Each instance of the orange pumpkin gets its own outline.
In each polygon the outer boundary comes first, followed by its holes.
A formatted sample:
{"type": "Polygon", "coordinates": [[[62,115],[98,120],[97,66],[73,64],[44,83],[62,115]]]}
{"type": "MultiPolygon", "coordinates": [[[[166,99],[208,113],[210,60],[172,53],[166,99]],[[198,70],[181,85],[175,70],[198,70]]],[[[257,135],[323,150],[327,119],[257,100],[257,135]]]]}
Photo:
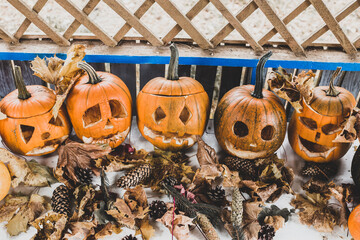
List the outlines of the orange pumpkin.
{"type": "Polygon", "coordinates": [[[354,208],[350,215],[348,219],[348,225],[349,231],[351,235],[354,239],[355,240],[360,240],[360,205],[358,205],[358,206],[354,208]]]}
{"type": "Polygon", "coordinates": [[[87,72],[78,79],[68,96],[66,102],[67,109],[76,134],[84,143],[93,143],[108,144],[113,148],[117,147],[124,141],[130,130],[131,125],[132,111],[131,107],[132,101],[130,93],[124,82],[118,77],[110,73],[96,71],[88,64],[84,62],[80,62],[77,66],[87,72]]]}
{"type": "Polygon", "coordinates": [[[350,92],[343,88],[333,86],[333,81],[340,72],[340,68],[332,77],[329,87],[323,86],[316,87],[313,91],[313,97],[309,103],[302,101],[303,112],[294,112],[290,121],[288,129],[288,137],[290,144],[295,152],[304,160],[322,163],[337,160],[346,154],[351,145],[350,143],[333,143],[333,141],[341,131],[346,117],[348,117],[351,111],[355,106],[356,102],[354,97],[350,92]]]}
{"type": "Polygon", "coordinates": [[[0,197],[0,201],[8,194],[11,184],[11,177],[8,169],[4,163],[0,161],[0,197]]]}
{"type": "Polygon", "coordinates": [[[18,89],[10,93],[1,101],[0,106],[1,112],[7,115],[6,119],[0,121],[0,133],[4,142],[13,152],[24,155],[31,156],[36,156],[48,154],[55,151],[58,146],[70,135],[71,126],[64,108],[60,109],[58,117],[55,119],[52,113],[52,108],[55,103],[56,97],[53,91],[43,86],[37,85],[29,86],[25,87],[21,74],[20,67],[15,66],[14,82],[18,89]]]}
{"type": "Polygon", "coordinates": [[[278,97],[270,91],[263,89],[264,75],[264,66],[266,62],[270,57],[272,53],[268,51],[259,61],[256,71],[256,82],[255,86],[251,85],[247,85],[236,87],[227,92],[220,101],[215,114],[215,133],[217,140],[220,145],[228,154],[246,159],[253,159],[266,157],[274,153],[281,145],[284,139],[286,131],[286,116],[284,108],[278,97]]]}
{"type": "Polygon", "coordinates": [[[168,74],[168,78],[158,77],[150,80],[143,88],[138,95],[137,100],[137,122],[139,130],[144,137],[155,146],[161,149],[175,151],[191,147],[196,141],[196,135],[202,135],[205,129],[209,112],[209,98],[202,85],[197,81],[189,77],[178,77],[178,51],[175,45],[170,45],[171,53],[171,57],[168,74]]]}

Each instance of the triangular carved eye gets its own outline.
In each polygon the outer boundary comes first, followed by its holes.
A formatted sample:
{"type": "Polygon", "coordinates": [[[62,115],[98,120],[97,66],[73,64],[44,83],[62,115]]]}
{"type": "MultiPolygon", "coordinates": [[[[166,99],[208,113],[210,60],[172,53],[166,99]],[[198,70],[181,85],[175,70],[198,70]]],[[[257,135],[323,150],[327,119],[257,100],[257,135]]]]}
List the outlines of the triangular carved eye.
{"type": "Polygon", "coordinates": [[[49,124],[62,127],[63,126],[64,126],[62,119],[58,116],[56,119],[53,117],[50,119],[49,124]]]}
{"type": "Polygon", "coordinates": [[[88,127],[93,125],[100,121],[101,119],[101,113],[99,104],[97,104],[92,107],[88,108],[85,112],[83,116],[83,119],[84,127],[88,127]]]}
{"type": "Polygon", "coordinates": [[[123,118],[127,117],[127,112],[123,104],[120,102],[116,100],[110,100],[109,103],[111,111],[112,117],[115,118],[123,118]]]}
{"type": "Polygon", "coordinates": [[[159,106],[155,111],[153,115],[154,120],[157,124],[161,123],[159,122],[166,117],[166,115],[163,109],[159,106]]]}
{"type": "Polygon", "coordinates": [[[185,106],[180,114],[179,119],[180,117],[180,119],[183,123],[185,126],[186,124],[190,119],[191,117],[191,113],[187,107],[188,106],[185,106]]]}
{"type": "Polygon", "coordinates": [[[28,143],[33,135],[35,128],[31,126],[25,125],[20,125],[20,129],[21,131],[22,137],[25,143],[28,143]]]}

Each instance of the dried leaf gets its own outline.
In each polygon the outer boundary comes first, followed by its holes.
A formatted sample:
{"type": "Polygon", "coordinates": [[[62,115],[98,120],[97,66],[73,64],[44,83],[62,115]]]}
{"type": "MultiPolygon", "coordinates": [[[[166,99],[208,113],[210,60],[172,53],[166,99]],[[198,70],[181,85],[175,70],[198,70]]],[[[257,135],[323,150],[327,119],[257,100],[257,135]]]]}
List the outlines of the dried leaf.
{"type": "Polygon", "coordinates": [[[67,223],[67,218],[65,215],[57,213],[56,213],[52,211],[45,215],[41,216],[31,223],[31,225],[35,227],[38,231],[36,235],[31,239],[33,240],[58,240],[62,239],[63,232],[67,223]]]}
{"type": "Polygon", "coordinates": [[[127,205],[124,199],[117,198],[115,202],[110,210],[109,210],[105,212],[113,217],[114,217],[119,224],[122,224],[129,228],[133,229],[135,225],[135,217],[131,211],[130,207],[127,205]]]}
{"type": "Polygon", "coordinates": [[[171,209],[165,213],[161,219],[157,219],[156,221],[163,223],[174,235],[174,237],[178,240],[186,240],[190,239],[189,233],[192,226],[194,226],[192,222],[192,219],[184,215],[180,214],[174,214],[174,217],[173,214],[173,210],[171,209]]]}
{"type": "Polygon", "coordinates": [[[11,152],[3,148],[0,148],[0,158],[4,163],[8,163],[8,168],[10,172],[11,176],[13,176],[12,183],[13,188],[17,187],[21,183],[22,183],[28,186],[32,186],[41,187],[48,186],[53,183],[57,182],[53,176],[51,172],[51,168],[45,166],[38,163],[34,160],[28,162],[24,159],[12,154],[11,152]]]}
{"type": "Polygon", "coordinates": [[[264,220],[264,222],[266,225],[270,225],[270,226],[274,227],[275,231],[276,231],[283,227],[285,223],[285,219],[281,216],[266,216],[264,220]]]}
{"type": "Polygon", "coordinates": [[[77,207],[76,209],[77,211],[72,218],[72,220],[77,220],[75,221],[84,220],[82,219],[88,220],[92,218],[92,213],[94,210],[94,206],[93,208],[94,203],[95,191],[93,187],[89,185],[82,185],[84,186],[77,187],[74,192],[75,200],[77,207]]]}
{"type": "Polygon", "coordinates": [[[37,56],[32,62],[31,60],[31,68],[34,72],[34,75],[39,77],[40,78],[44,81],[48,83],[56,85],[60,78],[59,75],[61,69],[64,62],[65,61],[61,59],[56,57],[47,58],[46,61],[47,59],[48,65],[45,60],[45,59],[46,58],[42,59],[37,56]]]}
{"type": "Polygon", "coordinates": [[[259,214],[262,210],[260,202],[253,202],[245,201],[244,204],[243,220],[243,224],[242,226],[246,239],[251,240],[257,240],[258,238],[258,233],[261,228],[261,227],[258,221],[258,216],[259,214]]]}
{"type": "Polygon", "coordinates": [[[215,229],[209,220],[206,215],[199,213],[198,212],[195,220],[198,224],[206,237],[208,238],[206,239],[216,240],[220,240],[220,239],[215,229]]]}
{"type": "Polygon", "coordinates": [[[130,207],[131,211],[135,218],[140,219],[142,219],[146,217],[149,210],[148,208],[148,204],[146,194],[143,188],[139,185],[135,187],[135,188],[127,190],[124,195],[124,199],[127,205],[130,207]]]}
{"type": "Polygon", "coordinates": [[[111,151],[111,147],[108,145],[86,144],[75,142],[76,141],[67,140],[64,145],[60,146],[58,151],[59,155],[59,159],[57,165],[54,172],[56,177],[62,182],[66,184],[68,187],[72,187],[78,180],[75,174],[75,167],[86,168],[92,169],[91,160],[100,158],[106,155],[111,151]]]}
{"type": "Polygon", "coordinates": [[[19,211],[12,218],[8,223],[6,226],[7,227],[7,231],[11,236],[15,236],[21,233],[22,232],[26,232],[30,223],[31,222],[45,211],[49,209],[49,205],[47,201],[44,197],[41,196],[36,194],[32,194],[30,197],[29,202],[21,207],[19,211]]]}
{"type": "Polygon", "coordinates": [[[86,239],[90,236],[95,235],[95,229],[97,226],[97,224],[93,221],[91,222],[72,222],[68,223],[68,227],[71,231],[71,233],[66,233],[64,237],[65,238],[85,239],[86,239]]]}
{"type": "Polygon", "coordinates": [[[313,96],[314,82],[315,75],[310,69],[308,72],[302,71],[296,78],[295,76],[296,87],[299,91],[301,96],[304,100],[306,103],[310,104],[311,101],[313,96]]]}
{"type": "Polygon", "coordinates": [[[197,136],[197,140],[198,146],[197,155],[196,155],[200,165],[200,167],[207,165],[218,164],[219,162],[217,156],[216,151],[204,142],[200,136],[197,136]]]}
{"type": "Polygon", "coordinates": [[[28,203],[29,199],[29,196],[19,196],[7,195],[5,199],[4,198],[5,203],[0,207],[0,222],[9,221],[10,221],[17,211],[28,203]]]}
{"type": "Polygon", "coordinates": [[[97,231],[95,235],[95,239],[102,239],[106,237],[107,236],[114,234],[119,234],[122,230],[121,225],[117,224],[115,224],[108,222],[102,229],[97,231]]]}
{"type": "Polygon", "coordinates": [[[333,142],[344,143],[350,143],[354,142],[359,135],[360,127],[360,109],[356,106],[352,111],[349,118],[347,119],[341,132],[333,141],[333,142]]]}
{"type": "Polygon", "coordinates": [[[155,231],[155,229],[150,225],[148,217],[144,219],[138,220],[138,222],[137,224],[139,228],[136,232],[136,236],[139,233],[141,233],[142,237],[143,240],[148,240],[154,235],[155,231]]]}
{"type": "Polygon", "coordinates": [[[68,94],[72,88],[76,81],[79,76],[80,78],[80,74],[79,74],[71,80],[67,86],[67,88],[64,93],[60,94],[56,94],[56,100],[54,105],[52,108],[52,113],[55,119],[56,119],[61,108],[68,94]]]}

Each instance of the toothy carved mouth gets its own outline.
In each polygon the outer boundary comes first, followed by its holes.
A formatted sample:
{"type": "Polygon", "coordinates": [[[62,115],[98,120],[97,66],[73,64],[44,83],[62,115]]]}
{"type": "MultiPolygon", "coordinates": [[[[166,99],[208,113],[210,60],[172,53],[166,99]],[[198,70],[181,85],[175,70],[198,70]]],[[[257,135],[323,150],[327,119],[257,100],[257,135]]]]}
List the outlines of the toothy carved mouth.
{"type": "Polygon", "coordinates": [[[168,137],[161,134],[161,132],[154,131],[145,126],[144,127],[143,131],[146,136],[154,140],[157,138],[161,138],[162,142],[165,143],[169,143],[172,141],[174,141],[176,145],[182,145],[187,144],[185,145],[192,146],[196,141],[196,137],[195,135],[185,134],[184,137],[180,137],[174,136],[168,137]]]}
{"type": "Polygon", "coordinates": [[[105,137],[95,139],[92,137],[88,138],[84,136],[82,138],[83,142],[89,144],[108,144],[112,143],[114,144],[120,140],[124,140],[130,130],[130,127],[128,127],[125,131],[116,133],[117,134],[112,134],[105,137]]]}
{"type": "Polygon", "coordinates": [[[300,151],[303,151],[308,157],[313,158],[320,157],[326,159],[336,147],[329,148],[329,147],[312,142],[302,138],[299,135],[298,137],[298,142],[300,151]]]}
{"type": "MultiPolygon", "coordinates": [[[[267,155],[268,151],[266,150],[256,152],[243,150],[241,149],[236,148],[233,144],[227,141],[225,141],[225,145],[228,151],[233,154],[240,158],[249,159],[254,159],[264,157],[267,155]]],[[[250,144],[251,147],[255,147],[257,145],[255,144],[250,144]]]]}
{"type": "Polygon", "coordinates": [[[35,148],[25,154],[26,155],[30,156],[35,155],[41,155],[49,153],[54,152],[59,145],[68,138],[68,135],[66,135],[58,139],[56,139],[45,141],[44,146],[35,148]]]}

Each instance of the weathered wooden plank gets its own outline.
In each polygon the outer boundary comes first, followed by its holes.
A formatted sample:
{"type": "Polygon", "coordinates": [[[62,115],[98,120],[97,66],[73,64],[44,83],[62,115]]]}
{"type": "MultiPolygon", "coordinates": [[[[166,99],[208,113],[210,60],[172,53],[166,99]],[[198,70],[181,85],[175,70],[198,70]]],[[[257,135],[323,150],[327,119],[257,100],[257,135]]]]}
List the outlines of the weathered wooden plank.
{"type": "Polygon", "coordinates": [[[140,20],[129,11],[123,3],[119,2],[116,0],[104,0],[104,2],[108,5],[118,14],[129,24],[135,29],[146,39],[154,46],[159,46],[163,45],[162,41],[143,24],[140,20]]]}
{"type": "Polygon", "coordinates": [[[360,73],[358,72],[348,71],[345,76],[343,80],[342,87],[346,89],[351,92],[354,96],[355,98],[358,94],[360,89],[360,83],[359,79],[360,77],[360,73]]]}
{"type": "MultiPolygon", "coordinates": [[[[301,3],[290,13],[282,20],[284,24],[287,24],[297,17],[297,16],[308,8],[311,4],[308,0],[305,0],[305,1],[301,3]]],[[[275,27],[274,27],[259,40],[259,44],[262,46],[263,45],[274,36],[278,33],[278,32],[275,27]]]]}
{"type": "Polygon", "coordinates": [[[12,69],[10,63],[10,61],[0,61],[0,80],[1,78],[0,85],[0,98],[2,98],[12,91],[15,90],[15,86],[12,73],[12,69]]]}
{"type": "MultiPolygon", "coordinates": [[[[329,30],[329,27],[325,24],[324,24],[315,31],[302,43],[302,47],[305,48],[312,44],[313,42],[324,34],[329,30]]],[[[355,1],[355,2],[349,4],[337,14],[336,14],[335,18],[338,22],[342,20],[347,16],[349,15],[354,11],[360,6],[360,2],[359,1],[355,1]]],[[[355,43],[355,47],[357,47],[355,43]]]]}
{"type": "Polygon", "coordinates": [[[189,77],[191,73],[191,65],[179,65],[178,69],[178,73],[179,77],[181,77],[185,76],[189,77]]]}
{"type": "Polygon", "coordinates": [[[240,81],[242,73],[242,68],[240,67],[223,67],[222,70],[222,77],[220,91],[219,100],[223,97],[225,93],[226,93],[233,88],[239,86],[240,81]]]}
{"type": "Polygon", "coordinates": [[[4,29],[3,30],[0,26],[0,38],[9,43],[17,43],[18,41],[17,39],[4,29]]]}
{"type": "Polygon", "coordinates": [[[197,66],[196,69],[195,79],[200,82],[203,86],[209,97],[209,99],[211,102],[213,98],[214,84],[216,75],[217,67],[215,66],[197,66]]]}
{"type": "Polygon", "coordinates": [[[165,65],[163,64],[141,64],[140,67],[140,90],[145,86],[147,82],[154,78],[159,77],[164,77],[165,73],[165,65]]]}
{"type": "Polygon", "coordinates": [[[35,76],[33,71],[30,67],[31,65],[30,61],[14,61],[14,64],[18,66],[20,66],[25,85],[46,85],[46,82],[45,82],[39,78],[40,77],[35,76]]]}
{"type": "MultiPolygon", "coordinates": [[[[25,18],[25,19],[20,26],[14,35],[14,36],[16,39],[20,39],[21,37],[25,32],[28,28],[30,26],[31,22],[28,18],[25,18]]],[[[44,7],[48,0],[38,0],[35,4],[32,9],[34,12],[39,13],[43,7],[44,7]]]]}
{"type": "MultiPolygon", "coordinates": [[[[215,46],[219,45],[225,38],[227,36],[234,30],[234,28],[230,23],[225,26],[212,38],[210,42],[215,46]]],[[[236,18],[241,22],[242,22],[252,14],[258,7],[255,3],[256,2],[251,1],[241,10],[236,14],[236,18]]]]}
{"type": "Polygon", "coordinates": [[[84,12],[77,8],[74,4],[67,0],[56,0],[57,3],[61,6],[69,13],[78,21],[82,24],[89,30],[93,33],[105,44],[109,46],[116,46],[117,42],[113,39],[98,26],[98,25],[91,21],[91,20],[84,12]]]}
{"type": "Polygon", "coordinates": [[[256,52],[260,52],[264,50],[263,49],[248,31],[243,27],[241,23],[225,6],[220,0],[210,0],[212,3],[221,13],[229,22],[244,38],[248,43],[256,52]]]}
{"type": "MultiPolygon", "coordinates": [[[[138,18],[139,19],[146,13],[155,2],[155,0],[145,0],[139,8],[135,11],[134,16],[138,18]]],[[[115,34],[114,39],[118,42],[122,39],[131,28],[131,25],[127,23],[125,23],[121,29],[115,34]]]]}
{"type": "Polygon", "coordinates": [[[202,48],[205,49],[213,48],[213,46],[197,29],[186,16],[184,16],[181,12],[171,1],[167,0],[156,0],[157,3],[168,13],[170,17],[172,17],[189,36],[202,48]]]}
{"type": "Polygon", "coordinates": [[[357,51],[353,44],[350,41],[346,35],[341,28],[338,22],[331,13],[322,0],[309,0],[332,32],[335,36],[344,49],[348,54],[352,55],[356,54],[357,51]]]}
{"type": "MultiPolygon", "coordinates": [[[[81,25],[81,23],[77,20],[75,19],[72,23],[67,29],[64,34],[63,33],[64,38],[68,39],[72,37],[72,36],[81,25]]],[[[82,11],[85,15],[89,15],[91,12],[97,5],[100,1],[101,0],[89,0],[87,4],[84,7],[82,11]]]]}
{"type": "Polygon", "coordinates": [[[43,20],[36,12],[29,8],[27,4],[26,4],[21,0],[9,0],[7,1],[11,4],[27,18],[41,30],[48,36],[57,44],[62,46],[66,46],[71,45],[69,44],[71,43],[58,33],[43,20]]]}
{"type": "MultiPolygon", "coordinates": [[[[206,7],[209,2],[209,0],[199,0],[188,12],[186,15],[186,17],[190,20],[192,20],[200,11],[206,7]]],[[[166,44],[170,42],[182,29],[180,25],[178,24],[176,24],[165,36],[163,39],[164,44],[166,44]]]]}
{"type": "Polygon", "coordinates": [[[303,48],[300,45],[289,31],[283,21],[279,18],[275,12],[266,0],[254,0],[255,2],[268,19],[277,30],[282,37],[288,44],[289,46],[296,55],[305,55],[303,48]]]}
{"type": "Polygon", "coordinates": [[[354,42],[354,46],[357,48],[360,48],[360,35],[354,42]]]}

